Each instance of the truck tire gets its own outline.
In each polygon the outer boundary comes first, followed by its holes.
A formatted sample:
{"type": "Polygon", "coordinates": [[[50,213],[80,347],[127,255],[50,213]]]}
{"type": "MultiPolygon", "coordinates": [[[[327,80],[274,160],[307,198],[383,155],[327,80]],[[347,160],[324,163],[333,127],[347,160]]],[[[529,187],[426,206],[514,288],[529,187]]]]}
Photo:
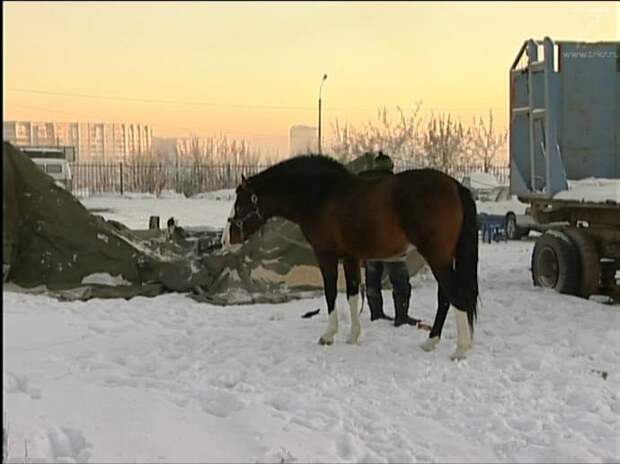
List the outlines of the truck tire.
{"type": "Polygon", "coordinates": [[[601,275],[600,254],[595,240],[582,228],[568,227],[562,230],[573,242],[577,248],[580,260],[580,266],[581,272],[579,290],[578,295],[587,299],[591,295],[597,293],[600,287],[601,275]]]}
{"type": "Polygon", "coordinates": [[[553,289],[561,293],[573,295],[578,295],[581,275],[579,253],[575,244],[566,234],[558,230],[550,230],[537,239],[533,250],[531,271],[534,285],[553,289]]]}
{"type": "Polygon", "coordinates": [[[612,296],[616,301],[620,301],[620,284],[616,278],[617,272],[620,271],[620,260],[610,259],[605,259],[600,261],[601,269],[601,293],[612,296]]]}
{"type": "Polygon", "coordinates": [[[510,240],[519,240],[523,237],[529,234],[529,229],[523,229],[517,225],[516,215],[510,211],[506,216],[505,221],[505,225],[506,237],[510,240]]]}

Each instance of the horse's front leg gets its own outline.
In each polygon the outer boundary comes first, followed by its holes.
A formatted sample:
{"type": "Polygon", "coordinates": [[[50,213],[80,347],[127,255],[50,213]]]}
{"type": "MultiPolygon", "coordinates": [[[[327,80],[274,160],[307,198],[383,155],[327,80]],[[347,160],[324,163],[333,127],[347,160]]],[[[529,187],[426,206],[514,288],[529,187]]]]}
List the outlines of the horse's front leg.
{"type": "Polygon", "coordinates": [[[338,260],[336,257],[328,256],[317,256],[323,279],[325,296],[328,310],[328,326],[326,331],[320,338],[318,343],[321,345],[329,345],[333,344],[334,337],[338,330],[338,317],[335,308],[335,304],[337,292],[337,285],[338,271],[337,273],[338,260]]]}
{"type": "Polygon", "coordinates": [[[360,263],[359,259],[353,258],[346,258],[343,262],[344,266],[346,281],[347,300],[349,304],[350,314],[350,336],[346,343],[353,344],[357,344],[361,331],[361,326],[359,316],[359,296],[360,274],[360,263]]]}

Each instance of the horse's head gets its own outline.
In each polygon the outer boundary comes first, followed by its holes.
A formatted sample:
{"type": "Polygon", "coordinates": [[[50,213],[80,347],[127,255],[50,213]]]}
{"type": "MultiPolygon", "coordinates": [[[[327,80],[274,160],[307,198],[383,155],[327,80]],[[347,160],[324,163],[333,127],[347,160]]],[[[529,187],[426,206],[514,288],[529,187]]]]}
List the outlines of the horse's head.
{"type": "Polygon", "coordinates": [[[242,183],[236,188],[236,199],[225,229],[222,238],[222,243],[224,247],[231,248],[231,245],[239,245],[249,238],[253,234],[267,221],[261,212],[260,205],[260,200],[258,194],[251,185],[249,180],[242,176],[242,183]]]}

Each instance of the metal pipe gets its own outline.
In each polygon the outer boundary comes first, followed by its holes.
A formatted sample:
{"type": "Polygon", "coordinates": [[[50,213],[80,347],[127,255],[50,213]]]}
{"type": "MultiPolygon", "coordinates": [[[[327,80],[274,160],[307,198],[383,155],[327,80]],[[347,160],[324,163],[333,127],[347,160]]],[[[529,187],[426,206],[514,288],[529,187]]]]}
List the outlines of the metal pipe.
{"type": "Polygon", "coordinates": [[[327,74],[324,74],[322,78],[319,90],[318,107],[318,154],[322,154],[321,141],[321,117],[322,99],[321,97],[323,85],[325,81],[327,78],[327,74]]]}

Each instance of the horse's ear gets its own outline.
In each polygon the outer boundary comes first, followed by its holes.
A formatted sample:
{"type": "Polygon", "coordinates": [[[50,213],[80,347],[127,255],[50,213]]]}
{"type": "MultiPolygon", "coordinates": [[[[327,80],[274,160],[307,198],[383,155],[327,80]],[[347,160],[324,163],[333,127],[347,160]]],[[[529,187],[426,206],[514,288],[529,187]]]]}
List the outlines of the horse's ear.
{"type": "Polygon", "coordinates": [[[242,185],[245,185],[247,182],[247,177],[246,179],[245,174],[242,173],[241,180],[242,178],[242,185]]]}

